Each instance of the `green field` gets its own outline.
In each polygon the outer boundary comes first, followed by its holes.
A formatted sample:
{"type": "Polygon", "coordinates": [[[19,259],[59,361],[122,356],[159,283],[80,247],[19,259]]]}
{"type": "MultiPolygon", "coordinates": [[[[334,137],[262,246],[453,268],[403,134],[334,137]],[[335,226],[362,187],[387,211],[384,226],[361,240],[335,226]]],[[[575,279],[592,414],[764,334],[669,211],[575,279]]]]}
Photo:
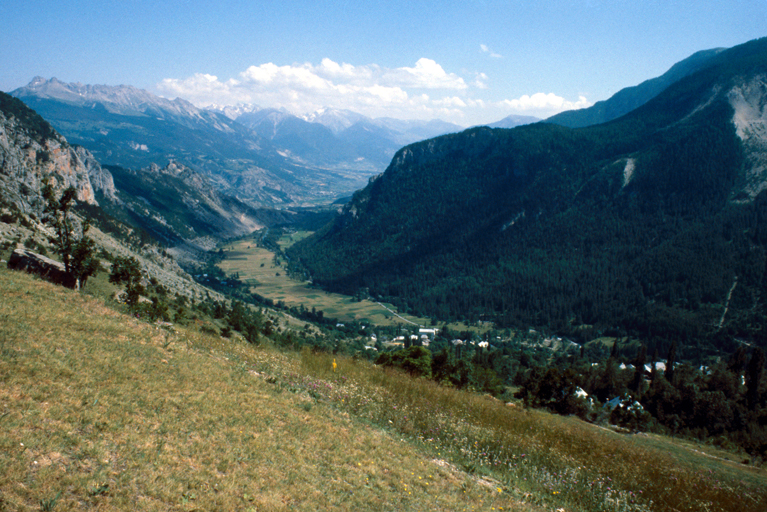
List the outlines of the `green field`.
{"type": "MultiPolygon", "coordinates": [[[[251,286],[252,291],[276,302],[281,301],[288,306],[298,306],[302,305],[308,309],[314,308],[323,311],[326,317],[336,318],[342,321],[356,321],[384,326],[396,324],[430,326],[430,320],[401,314],[402,319],[395,315],[395,307],[388,304],[384,306],[369,300],[358,301],[351,297],[339,294],[329,293],[313,287],[307,282],[302,282],[288,277],[284,261],[276,262],[274,253],[262,247],[258,247],[254,240],[242,240],[224,245],[226,257],[218,266],[228,275],[238,273],[241,280],[251,286]]],[[[309,235],[304,231],[283,236],[280,241],[280,246],[285,247],[309,235]]]]}

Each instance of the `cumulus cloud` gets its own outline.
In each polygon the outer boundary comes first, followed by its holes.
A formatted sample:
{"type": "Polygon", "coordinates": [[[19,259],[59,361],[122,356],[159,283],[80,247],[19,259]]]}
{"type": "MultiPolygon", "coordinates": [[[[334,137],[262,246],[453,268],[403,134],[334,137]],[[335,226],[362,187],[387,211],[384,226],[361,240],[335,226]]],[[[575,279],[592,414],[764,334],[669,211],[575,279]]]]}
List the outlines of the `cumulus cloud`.
{"type": "Polygon", "coordinates": [[[488,76],[484,73],[478,73],[475,78],[474,82],[473,83],[474,86],[480,89],[486,89],[488,88],[487,84],[488,76]]]}
{"type": "Polygon", "coordinates": [[[309,113],[323,107],[328,107],[352,110],[371,117],[385,116],[406,119],[427,119],[440,118],[464,125],[495,121],[512,113],[519,113],[544,117],[561,111],[590,105],[584,97],[570,101],[551,93],[536,93],[509,100],[489,101],[478,96],[487,94],[489,78],[484,72],[473,72],[474,78],[467,81],[457,74],[448,72],[436,61],[423,57],[410,67],[386,68],[374,64],[360,65],[339,63],[325,57],[319,64],[303,63],[282,66],[271,63],[250,66],[235,77],[225,80],[213,75],[200,73],[182,79],[168,78],[157,84],[158,93],[170,97],[182,97],[199,106],[217,105],[254,104],[264,107],[282,108],[297,114],[309,113]]]}
{"type": "Polygon", "coordinates": [[[469,87],[462,77],[445,71],[440,64],[431,59],[420,58],[413,67],[385,68],[375,65],[356,66],[345,63],[337,63],[325,57],[318,66],[309,63],[279,66],[269,63],[249,67],[236,78],[224,81],[210,74],[197,74],[184,79],[165,79],[156,86],[162,94],[180,96],[202,106],[212,104],[253,103],[273,107],[281,107],[297,112],[311,111],[327,105],[370,112],[372,105],[381,110],[396,108],[403,109],[416,107],[422,110],[428,106],[418,94],[419,90],[444,90],[465,91],[469,87]]]}
{"type": "Polygon", "coordinates": [[[580,96],[577,101],[570,101],[553,93],[539,93],[531,95],[524,95],[516,99],[506,99],[498,103],[500,107],[510,111],[524,113],[530,113],[539,117],[547,117],[563,111],[584,108],[588,107],[592,105],[584,96],[580,96]]]}
{"type": "Polygon", "coordinates": [[[415,66],[412,68],[405,67],[396,69],[384,74],[384,80],[393,82],[407,87],[435,89],[451,89],[462,90],[468,87],[462,78],[454,74],[447,74],[440,65],[431,59],[422,58],[417,61],[415,66]]]}

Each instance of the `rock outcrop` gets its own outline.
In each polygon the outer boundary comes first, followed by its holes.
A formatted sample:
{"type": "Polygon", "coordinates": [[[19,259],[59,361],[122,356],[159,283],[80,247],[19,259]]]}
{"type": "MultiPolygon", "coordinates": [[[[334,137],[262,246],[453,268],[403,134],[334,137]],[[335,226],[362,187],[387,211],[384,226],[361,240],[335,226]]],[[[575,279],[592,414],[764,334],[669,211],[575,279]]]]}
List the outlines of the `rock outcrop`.
{"type": "Polygon", "coordinates": [[[23,212],[38,214],[42,211],[43,203],[40,193],[43,186],[50,184],[58,193],[71,186],[77,189],[77,201],[97,205],[91,176],[106,197],[114,198],[114,185],[111,175],[105,171],[85,148],[72,146],[35,113],[18,100],[0,92],[0,169],[0,195],[23,212]]]}
{"type": "Polygon", "coordinates": [[[745,153],[745,160],[746,181],[740,199],[746,197],[749,201],[754,199],[758,194],[767,188],[767,75],[757,75],[730,90],[728,99],[734,111],[733,120],[737,134],[743,142],[745,153]]]}
{"type": "Polygon", "coordinates": [[[8,268],[16,270],[24,270],[30,273],[35,274],[49,281],[69,287],[74,288],[75,284],[70,275],[66,273],[64,264],[28,250],[20,247],[13,251],[7,264],[8,268]]]}

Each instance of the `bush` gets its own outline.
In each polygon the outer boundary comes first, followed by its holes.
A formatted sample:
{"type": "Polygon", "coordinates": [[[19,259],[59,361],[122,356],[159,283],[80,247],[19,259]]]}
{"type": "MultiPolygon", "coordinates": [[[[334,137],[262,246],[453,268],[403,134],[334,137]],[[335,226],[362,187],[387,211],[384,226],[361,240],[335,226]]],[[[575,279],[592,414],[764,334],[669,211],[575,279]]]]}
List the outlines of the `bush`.
{"type": "Polygon", "coordinates": [[[391,353],[384,353],[380,354],[376,361],[376,364],[393,367],[397,367],[402,369],[414,376],[422,376],[427,378],[431,378],[431,352],[427,349],[421,346],[413,346],[391,353]]]}

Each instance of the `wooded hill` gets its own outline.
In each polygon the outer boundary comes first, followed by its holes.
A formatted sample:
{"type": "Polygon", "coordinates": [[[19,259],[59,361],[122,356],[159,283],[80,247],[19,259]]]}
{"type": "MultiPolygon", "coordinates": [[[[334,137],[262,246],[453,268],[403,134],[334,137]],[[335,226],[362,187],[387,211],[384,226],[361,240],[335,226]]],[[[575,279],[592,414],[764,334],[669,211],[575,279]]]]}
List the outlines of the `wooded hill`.
{"type": "Polygon", "coordinates": [[[681,340],[683,345],[732,349],[732,337],[743,337],[764,345],[764,297],[767,275],[767,204],[761,172],[765,144],[763,106],[767,98],[767,38],[722,51],[708,59],[706,68],[682,78],[641,107],[612,122],[576,130],[542,122],[509,130],[478,128],[408,146],[398,152],[387,171],[355,195],[338,218],[288,253],[324,288],[354,295],[365,290],[412,313],[442,320],[492,320],[502,326],[536,326],[587,339],[598,332],[639,335],[666,350],[672,338],[681,340]]]}

